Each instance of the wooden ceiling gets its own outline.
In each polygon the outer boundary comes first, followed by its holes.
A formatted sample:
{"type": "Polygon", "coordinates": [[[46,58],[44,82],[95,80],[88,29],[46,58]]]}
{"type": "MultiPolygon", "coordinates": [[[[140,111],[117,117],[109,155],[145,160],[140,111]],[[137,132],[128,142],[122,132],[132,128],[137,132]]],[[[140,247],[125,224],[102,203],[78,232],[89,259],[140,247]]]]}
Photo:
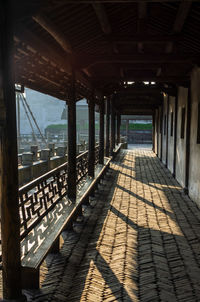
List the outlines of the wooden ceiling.
{"type": "Polygon", "coordinates": [[[94,92],[96,99],[115,93],[116,108],[122,113],[142,112],[148,114],[162,102],[162,91],[169,92],[174,96],[176,85],[189,86],[190,74],[193,67],[199,64],[200,58],[200,1],[171,1],[157,0],[153,1],[133,0],[103,0],[99,1],[85,0],[31,0],[27,1],[21,0],[16,3],[15,12],[16,19],[15,30],[15,68],[16,82],[25,86],[51,95],[66,101],[69,93],[71,70],[75,70],[77,94],[77,100],[86,97],[90,97],[94,92]],[[153,85],[145,85],[142,81],[157,82],[153,85]],[[127,82],[135,82],[129,86],[127,82]]]}

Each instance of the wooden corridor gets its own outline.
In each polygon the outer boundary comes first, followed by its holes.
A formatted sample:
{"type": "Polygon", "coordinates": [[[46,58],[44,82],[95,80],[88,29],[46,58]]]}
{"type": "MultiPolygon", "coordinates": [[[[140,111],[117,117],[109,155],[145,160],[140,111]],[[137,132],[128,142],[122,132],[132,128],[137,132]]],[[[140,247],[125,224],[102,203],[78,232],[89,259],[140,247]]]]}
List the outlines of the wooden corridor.
{"type": "Polygon", "coordinates": [[[59,254],[49,255],[41,268],[41,289],[36,291],[24,291],[29,301],[49,301],[53,302],[72,301],[88,301],[92,302],[111,301],[200,301],[200,253],[199,249],[200,233],[200,212],[195,203],[191,201],[170,173],[159,160],[151,150],[138,150],[122,151],[117,157],[95,195],[92,208],[85,208],[84,224],[75,224],[75,231],[63,232],[64,242],[59,254]]]}

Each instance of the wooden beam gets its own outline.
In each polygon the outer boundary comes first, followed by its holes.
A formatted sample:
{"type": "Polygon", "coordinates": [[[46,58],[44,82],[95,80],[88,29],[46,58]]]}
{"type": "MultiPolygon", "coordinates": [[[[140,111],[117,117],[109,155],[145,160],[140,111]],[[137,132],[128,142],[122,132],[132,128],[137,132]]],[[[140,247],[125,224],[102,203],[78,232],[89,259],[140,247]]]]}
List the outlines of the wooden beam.
{"type": "MultiPolygon", "coordinates": [[[[189,76],[164,76],[160,77],[152,76],[147,76],[143,75],[145,76],[132,76],[124,78],[123,81],[137,82],[148,81],[156,82],[161,83],[169,82],[172,83],[186,83],[190,80],[189,76]]],[[[121,78],[117,77],[108,77],[104,76],[106,77],[93,77],[93,82],[97,84],[98,83],[111,83],[120,82],[122,81],[121,78]]]]}
{"type": "MultiPolygon", "coordinates": [[[[48,60],[54,63],[58,66],[59,69],[63,70],[70,75],[72,71],[71,66],[71,59],[61,50],[63,49],[56,48],[52,44],[50,48],[46,43],[24,27],[23,25],[18,23],[18,24],[15,28],[15,37],[24,43],[32,48],[38,53],[44,57],[47,61],[48,63],[48,60]]],[[[79,81],[90,89],[92,89],[91,83],[90,82],[86,76],[80,71],[75,71],[75,76],[77,81],[79,81]]]]}
{"type": "MultiPolygon", "coordinates": [[[[43,13],[41,12],[32,17],[34,21],[38,23],[42,28],[48,32],[61,47],[66,53],[72,55],[72,46],[68,39],[66,37],[48,17],[43,13]]],[[[85,68],[84,70],[83,68],[83,72],[89,77],[91,76],[90,72],[85,68]]]]}
{"type": "Polygon", "coordinates": [[[186,20],[190,11],[191,5],[192,5],[192,1],[184,0],[180,3],[179,8],[176,17],[173,27],[173,32],[176,33],[180,33],[182,30],[186,20]]]}
{"type": "Polygon", "coordinates": [[[153,110],[137,109],[130,109],[126,110],[121,110],[120,113],[122,115],[151,115],[153,114],[153,110]]]}
{"type": "Polygon", "coordinates": [[[158,95],[162,93],[160,92],[164,92],[167,93],[171,95],[175,95],[176,94],[176,90],[175,88],[159,87],[150,87],[147,85],[143,85],[143,86],[139,88],[140,87],[135,87],[125,88],[117,91],[117,94],[120,95],[125,95],[129,94],[133,96],[136,95],[158,95]]]}
{"type": "Polygon", "coordinates": [[[121,110],[132,109],[143,109],[152,110],[158,107],[159,105],[160,104],[153,105],[155,104],[134,104],[130,105],[132,104],[119,105],[119,107],[116,103],[116,107],[119,112],[121,112],[121,110]]]}
{"type": "MultiPolygon", "coordinates": [[[[193,3],[186,0],[183,0],[180,4],[178,10],[175,21],[173,27],[172,32],[176,34],[180,33],[181,32],[190,10],[192,4],[193,3]]],[[[175,41],[171,41],[169,42],[168,42],[165,49],[165,53],[169,53],[168,54],[173,52],[174,44],[175,41]]],[[[160,76],[162,73],[162,68],[159,68],[157,71],[157,76],[160,76]]]]}
{"type": "Polygon", "coordinates": [[[139,42],[148,43],[163,43],[172,41],[173,42],[180,41],[181,39],[181,35],[176,34],[166,35],[152,35],[144,33],[140,33],[142,34],[135,34],[127,36],[126,35],[122,36],[113,35],[111,40],[117,44],[135,44],[139,42]]]}
{"type": "Polygon", "coordinates": [[[104,7],[102,3],[99,3],[97,2],[92,4],[95,12],[99,21],[101,28],[104,34],[108,35],[111,34],[112,31],[111,28],[106,12],[104,7]]]}
{"type": "MultiPolygon", "coordinates": [[[[137,30],[138,34],[143,33],[144,33],[146,29],[146,25],[147,9],[147,3],[143,2],[139,2],[138,5],[138,15],[137,30]]],[[[138,42],[137,46],[138,50],[139,53],[143,53],[144,51],[143,47],[143,43],[142,42],[138,42]]]]}
{"type": "Polygon", "coordinates": [[[72,48],[71,43],[67,40],[65,36],[53,23],[44,13],[41,12],[32,17],[35,22],[36,22],[52,36],[62,48],[63,50],[64,48],[65,52],[71,54],[72,52],[72,48]]]}
{"type": "MultiPolygon", "coordinates": [[[[71,4],[78,3],[86,4],[101,3],[135,3],[141,2],[154,3],[161,3],[170,2],[174,2],[174,0],[67,0],[67,3],[73,3],[71,4]]],[[[53,0],[51,1],[55,1],[56,5],[58,3],[66,3],[66,0],[53,0]]],[[[186,0],[189,2],[199,2],[199,0],[186,0]]],[[[177,0],[177,2],[181,2],[183,0],[177,0]]]]}
{"type": "Polygon", "coordinates": [[[194,60],[199,61],[199,55],[197,52],[196,54],[192,53],[188,53],[184,54],[159,54],[155,55],[147,54],[142,54],[120,55],[97,55],[95,56],[85,55],[74,58],[74,63],[76,67],[81,69],[90,67],[99,64],[127,63],[131,64],[148,63],[174,63],[191,64],[191,62],[196,61],[194,60]]]}
{"type": "Polygon", "coordinates": [[[62,69],[64,69],[67,73],[71,74],[71,66],[69,60],[67,59],[62,51],[56,48],[51,45],[51,47],[49,47],[46,43],[33,33],[25,28],[22,24],[18,24],[17,28],[16,26],[15,37],[18,39],[22,42],[34,49],[37,53],[41,54],[47,61],[49,60],[53,62],[62,69]]]}

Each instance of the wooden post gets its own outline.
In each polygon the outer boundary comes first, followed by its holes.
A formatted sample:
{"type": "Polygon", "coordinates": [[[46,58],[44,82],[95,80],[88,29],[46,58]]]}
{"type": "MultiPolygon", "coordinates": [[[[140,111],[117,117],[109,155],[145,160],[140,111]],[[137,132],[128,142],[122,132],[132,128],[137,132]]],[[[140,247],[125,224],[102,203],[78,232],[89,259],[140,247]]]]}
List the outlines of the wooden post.
{"type": "Polygon", "coordinates": [[[1,2],[2,17],[0,33],[0,192],[1,214],[1,229],[2,251],[2,265],[3,287],[3,299],[23,300],[21,288],[21,274],[20,251],[20,222],[18,202],[18,170],[17,147],[16,111],[16,109],[14,75],[13,44],[14,39],[13,30],[13,8],[10,0],[1,2]]]}
{"type": "Polygon", "coordinates": [[[116,133],[115,128],[116,128],[115,125],[115,116],[114,101],[112,97],[111,104],[111,145],[110,154],[112,157],[115,146],[115,131],[116,133]]]}
{"type": "Polygon", "coordinates": [[[127,119],[126,122],[126,131],[127,141],[127,145],[128,143],[129,129],[129,119],[127,119]]]}
{"type": "Polygon", "coordinates": [[[163,124],[164,120],[163,119],[163,107],[164,97],[163,95],[163,100],[160,113],[160,129],[161,139],[160,154],[160,158],[161,162],[162,160],[163,151],[162,153],[163,146],[163,128],[164,130],[163,124]]]}
{"type": "Polygon", "coordinates": [[[156,129],[157,127],[157,156],[159,156],[159,121],[160,111],[158,107],[157,112],[157,118],[156,122],[157,126],[156,129]]]}
{"type": "Polygon", "coordinates": [[[168,130],[169,124],[169,94],[167,97],[167,106],[166,121],[166,162],[165,166],[168,167],[168,140],[169,134],[168,136],[169,132],[169,128],[168,130]]]}
{"type": "Polygon", "coordinates": [[[175,114],[174,129],[174,153],[173,168],[173,177],[176,177],[176,156],[177,140],[177,121],[178,111],[177,113],[178,109],[178,92],[175,97],[175,114]]]}
{"type": "Polygon", "coordinates": [[[67,102],[68,106],[68,196],[71,200],[76,198],[76,182],[77,178],[76,171],[76,104],[75,85],[75,81],[74,74],[72,71],[71,81],[71,85],[70,89],[69,98],[67,102]]]}
{"type": "Polygon", "coordinates": [[[106,154],[107,158],[109,156],[110,144],[110,98],[108,97],[106,101],[106,154]]]}
{"type": "Polygon", "coordinates": [[[155,110],[152,116],[152,125],[153,123],[152,127],[153,125],[152,132],[152,149],[154,153],[155,151],[155,110]]]}
{"type": "Polygon", "coordinates": [[[95,157],[95,118],[94,107],[94,103],[93,99],[89,99],[91,100],[88,100],[89,118],[89,143],[88,160],[88,174],[89,176],[94,177],[94,173],[95,157]]]}
{"type": "Polygon", "coordinates": [[[104,163],[104,100],[102,100],[102,102],[99,107],[100,111],[100,120],[99,137],[99,163],[102,164],[104,163]]]}
{"type": "Polygon", "coordinates": [[[117,144],[120,144],[120,132],[121,120],[121,116],[118,112],[117,117],[117,144]]]}
{"type": "Polygon", "coordinates": [[[190,86],[188,90],[187,108],[187,119],[186,136],[186,148],[185,165],[185,186],[184,190],[185,194],[188,194],[189,179],[189,175],[190,157],[190,141],[191,123],[191,83],[190,86]]]}

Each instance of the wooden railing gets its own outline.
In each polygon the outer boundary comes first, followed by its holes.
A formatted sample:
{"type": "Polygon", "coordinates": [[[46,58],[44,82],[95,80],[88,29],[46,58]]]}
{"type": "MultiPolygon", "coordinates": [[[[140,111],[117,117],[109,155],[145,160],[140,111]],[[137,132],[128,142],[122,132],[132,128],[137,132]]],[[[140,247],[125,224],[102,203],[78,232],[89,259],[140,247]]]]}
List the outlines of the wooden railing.
{"type": "Polygon", "coordinates": [[[95,165],[98,163],[99,159],[99,145],[96,145],[95,148],[95,165]]]}
{"type": "MultiPolygon", "coordinates": [[[[50,171],[25,185],[19,189],[19,202],[20,224],[20,234],[21,240],[42,220],[61,199],[66,196],[68,191],[67,182],[68,172],[67,174],[68,166],[67,162],[50,171]]],[[[77,184],[80,184],[88,172],[88,151],[87,151],[77,156],[77,184]]],[[[95,148],[95,166],[98,162],[99,152],[99,148],[98,144],[95,148]]],[[[1,261],[1,251],[0,253],[0,263],[1,261]]]]}
{"type": "Polygon", "coordinates": [[[20,223],[21,236],[22,240],[38,222],[54,207],[56,203],[64,197],[67,193],[67,163],[64,164],[39,177],[35,180],[20,188],[19,191],[19,206],[20,218],[21,224],[20,223]]]}
{"type": "Polygon", "coordinates": [[[77,156],[77,163],[76,161],[77,169],[77,183],[78,183],[87,175],[88,171],[88,151],[87,151],[83,153],[82,154],[77,156]]]}

